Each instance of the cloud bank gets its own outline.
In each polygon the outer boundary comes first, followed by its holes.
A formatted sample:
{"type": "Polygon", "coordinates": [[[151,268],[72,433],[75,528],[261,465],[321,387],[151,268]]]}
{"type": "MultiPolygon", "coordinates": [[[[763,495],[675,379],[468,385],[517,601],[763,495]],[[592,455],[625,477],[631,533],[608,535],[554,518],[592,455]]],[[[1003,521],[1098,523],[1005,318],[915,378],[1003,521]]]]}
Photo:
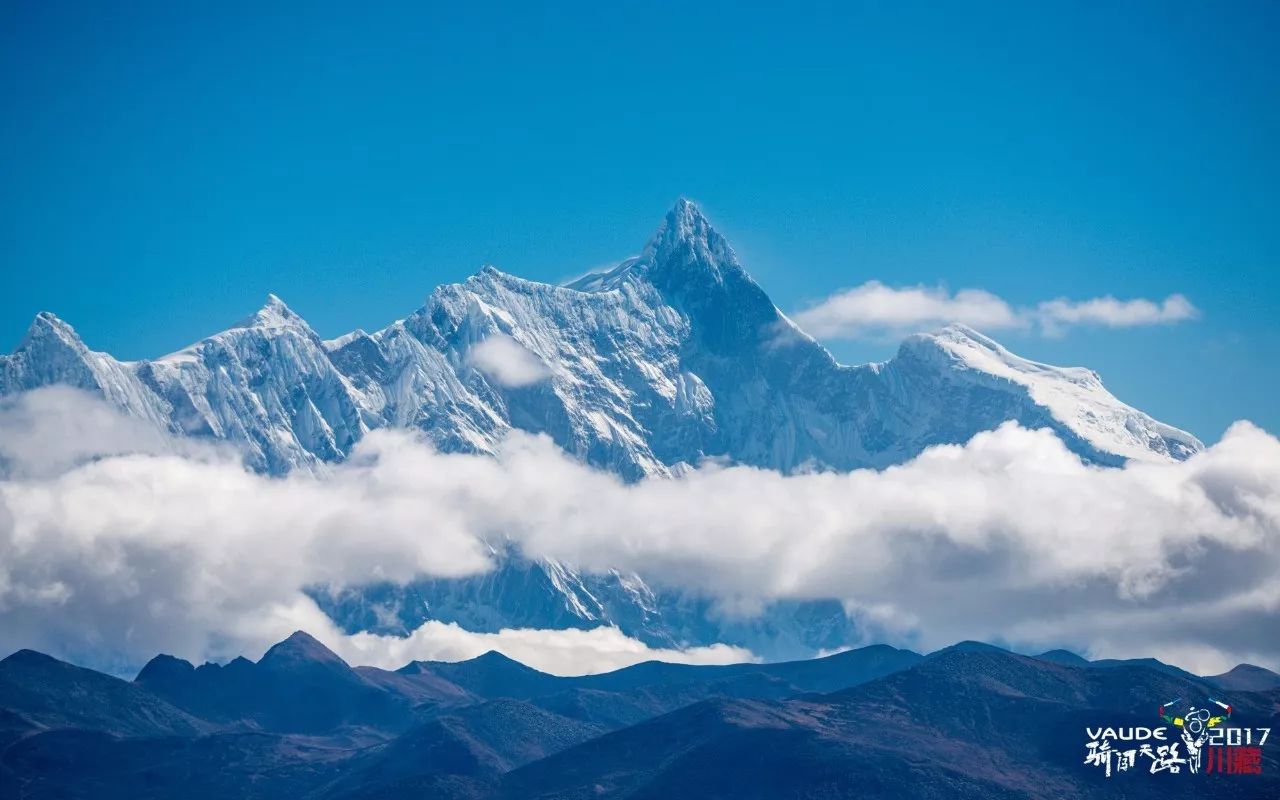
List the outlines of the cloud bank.
{"type": "MultiPolygon", "coordinates": [[[[1280,652],[1280,441],[1249,423],[1236,423],[1218,444],[1180,464],[1133,464],[1117,470],[1086,466],[1050,433],[1007,425],[959,445],[934,447],[910,462],[889,469],[787,476],[748,467],[704,466],[680,477],[627,484],[569,459],[545,438],[514,434],[494,457],[438,453],[406,432],[376,431],[363,440],[350,460],[325,475],[264,479],[222,455],[198,457],[150,442],[123,449],[112,425],[82,435],[77,453],[89,453],[99,432],[108,454],[59,471],[14,469],[0,485],[0,652],[28,646],[57,654],[134,664],[161,650],[197,659],[259,652],[297,627],[305,628],[357,663],[379,664],[494,648],[549,668],[594,670],[656,655],[615,631],[471,634],[430,622],[407,640],[366,635],[343,637],[303,593],[304,587],[480,573],[490,568],[488,541],[510,540],[532,557],[555,558],[589,570],[632,569],[657,585],[704,594],[745,615],[776,598],[839,598],[869,640],[930,649],[965,638],[994,640],[1025,649],[1066,645],[1103,657],[1155,656],[1195,669],[1218,671],[1243,660],[1275,667],[1280,652]]],[[[73,415],[99,402],[69,390],[40,390],[0,410],[0,443],[13,426],[44,415],[73,415]]],[[[661,658],[747,658],[746,652],[702,649],[661,658]]]]}
{"type": "Polygon", "coordinates": [[[1161,301],[1143,299],[1121,300],[1108,296],[1080,301],[1059,298],[1042,302],[1033,307],[1017,307],[995,294],[979,289],[962,289],[953,294],[941,287],[891,287],[877,281],[870,281],[856,287],[843,290],[791,316],[798,325],[818,338],[856,338],[899,334],[958,321],[979,329],[1034,329],[1048,336],[1057,336],[1070,326],[1097,326],[1115,328],[1169,324],[1198,318],[1200,312],[1184,295],[1173,294],[1161,301]]]}

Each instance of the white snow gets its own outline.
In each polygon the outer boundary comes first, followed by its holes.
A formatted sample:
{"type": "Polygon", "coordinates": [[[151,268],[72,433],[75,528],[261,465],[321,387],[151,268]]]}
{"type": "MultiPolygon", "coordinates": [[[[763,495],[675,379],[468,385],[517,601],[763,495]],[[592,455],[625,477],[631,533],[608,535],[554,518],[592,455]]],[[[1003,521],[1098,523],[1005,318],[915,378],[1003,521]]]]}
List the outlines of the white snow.
{"type": "Polygon", "coordinates": [[[933,337],[937,345],[953,355],[969,369],[988,375],[999,377],[1025,387],[1035,402],[1048,409],[1052,416],[1101,450],[1131,459],[1148,460],[1166,460],[1173,455],[1185,455],[1203,448],[1199,440],[1185,432],[1161,423],[1120,401],[1105,389],[1098,374],[1085,368],[1055,367],[1021,358],[989,338],[963,325],[951,325],[933,337]]]}

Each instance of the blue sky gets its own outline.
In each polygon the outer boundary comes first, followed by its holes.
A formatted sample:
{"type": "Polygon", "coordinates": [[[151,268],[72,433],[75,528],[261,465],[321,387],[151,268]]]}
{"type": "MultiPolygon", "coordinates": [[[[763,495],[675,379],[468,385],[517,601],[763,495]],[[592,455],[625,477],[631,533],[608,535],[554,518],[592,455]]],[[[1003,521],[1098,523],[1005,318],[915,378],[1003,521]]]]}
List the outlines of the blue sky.
{"type": "MultiPolygon", "coordinates": [[[[415,309],[436,284],[462,279],[486,262],[522,276],[555,281],[637,252],[678,194],[698,200],[776,302],[790,312],[873,278],[889,285],[984,289],[1021,308],[1054,298],[1187,296],[1202,313],[1197,321],[1119,329],[1078,326],[1054,338],[1033,329],[992,332],[1017,352],[1043,361],[1093,366],[1119,397],[1211,441],[1238,417],[1280,432],[1278,158],[1280,135],[1280,12],[1273,3],[941,4],[868,3],[758,10],[739,4],[432,5],[304,6],[264,14],[252,5],[6,4],[0,14],[0,253],[0,349],[15,345],[36,311],[50,309],[75,325],[90,345],[128,359],[162,354],[229,325],[276,292],[325,336],[382,325],[415,309]]],[[[828,343],[846,362],[888,357],[896,343],[882,335],[828,343]]]]}

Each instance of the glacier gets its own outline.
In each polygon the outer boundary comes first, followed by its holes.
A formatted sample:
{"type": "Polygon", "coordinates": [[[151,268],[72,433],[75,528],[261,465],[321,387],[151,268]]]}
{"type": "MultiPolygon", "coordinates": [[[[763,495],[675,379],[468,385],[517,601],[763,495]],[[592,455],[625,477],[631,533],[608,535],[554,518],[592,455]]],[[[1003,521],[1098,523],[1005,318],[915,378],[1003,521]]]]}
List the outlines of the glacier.
{"type": "MultiPolygon", "coordinates": [[[[639,256],[561,286],[530,281],[487,267],[462,283],[437,287],[418,311],[375,332],[356,331],[326,341],[274,294],[260,310],[226,330],[161,358],[126,363],[89,349],[68,323],[41,311],[12,355],[0,356],[0,397],[57,383],[89,390],[126,414],[178,435],[231,443],[243,453],[247,467],[275,476],[341,462],[369,430],[392,427],[416,430],[441,451],[486,454],[512,429],[544,434],[577,459],[631,481],[677,475],[710,459],[786,472],[887,467],[908,460],[929,446],[961,442],[1005,422],[1050,429],[1087,462],[1113,467],[1132,459],[1176,462],[1204,448],[1198,439],[1118,401],[1089,369],[1055,367],[1021,358],[973,329],[958,324],[907,338],[892,359],[881,363],[845,366],[783,314],[741,265],[733,250],[693,202],[679,200],[639,256]],[[499,336],[537,379],[513,380],[477,350],[499,336]]],[[[850,642],[854,632],[838,603],[777,603],[751,622],[724,616],[702,598],[670,595],[627,573],[582,574],[567,564],[529,561],[510,551],[499,570],[481,578],[423,581],[408,587],[379,586],[315,591],[322,606],[348,629],[404,630],[426,619],[458,622],[472,629],[617,625],[629,634],[661,646],[727,641],[776,657],[802,656],[850,642]]]]}

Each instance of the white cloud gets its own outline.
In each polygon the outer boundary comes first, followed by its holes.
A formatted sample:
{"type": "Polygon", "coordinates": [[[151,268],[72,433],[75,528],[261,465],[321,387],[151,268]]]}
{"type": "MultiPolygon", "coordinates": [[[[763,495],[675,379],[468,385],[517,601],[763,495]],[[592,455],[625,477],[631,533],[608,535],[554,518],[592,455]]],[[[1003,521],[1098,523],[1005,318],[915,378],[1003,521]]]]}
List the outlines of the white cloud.
{"type": "Polygon", "coordinates": [[[332,638],[334,649],[353,663],[396,668],[414,660],[434,660],[455,661],[473,658],[493,649],[522,663],[548,673],[560,675],[596,674],[651,660],[690,664],[727,664],[757,660],[749,650],[720,644],[682,649],[651,648],[644,643],[626,636],[615,627],[602,626],[587,630],[504,629],[494,633],[469,632],[456,625],[431,621],[423,624],[407,637],[383,636],[367,633],[332,638]]]}
{"type": "Polygon", "coordinates": [[[1109,296],[1078,301],[1061,298],[1042,302],[1034,307],[1017,307],[996,295],[981,289],[962,289],[953,294],[944,288],[923,286],[891,287],[877,281],[869,281],[859,286],[842,290],[792,316],[800,327],[818,338],[856,338],[898,334],[956,322],[987,330],[1033,328],[1047,335],[1058,335],[1068,326],[1092,325],[1116,328],[1175,323],[1196,318],[1200,313],[1184,295],[1174,294],[1159,302],[1145,299],[1121,300],[1109,296]]]}
{"type": "Polygon", "coordinates": [[[843,290],[791,316],[800,327],[818,338],[853,338],[866,334],[899,332],[919,327],[961,322],[979,328],[996,329],[1026,326],[1026,322],[1007,302],[995,295],[980,289],[963,289],[952,295],[944,289],[921,286],[895,288],[876,281],[870,281],[857,287],[843,290]]]}
{"type": "Polygon", "coordinates": [[[1098,325],[1108,327],[1129,327],[1176,323],[1197,318],[1201,312],[1182,294],[1173,294],[1161,302],[1142,299],[1123,301],[1110,296],[1075,302],[1062,298],[1039,303],[1037,316],[1044,331],[1052,336],[1064,326],[1077,325],[1098,325]]]}
{"type": "Polygon", "coordinates": [[[467,357],[469,363],[502,385],[515,388],[531,385],[547,378],[551,373],[546,364],[536,355],[509,336],[502,334],[493,334],[471,348],[467,357]]]}
{"type": "Polygon", "coordinates": [[[210,657],[225,658],[241,654],[257,659],[271,645],[288,637],[294,630],[305,630],[351,664],[397,669],[414,660],[463,661],[494,650],[535,669],[557,675],[582,675],[606,672],[650,660],[690,664],[726,664],[758,661],[748,649],[720,644],[683,648],[653,648],[609,625],[586,629],[503,629],[496,632],[471,632],[453,623],[426,621],[407,636],[344,632],[307,596],[297,594],[287,602],[264,606],[259,613],[232,619],[222,632],[231,648],[212,652],[200,646],[186,647],[176,640],[165,651],[199,663],[210,657]]]}
{"type": "MultiPolygon", "coordinates": [[[[1102,656],[1157,655],[1193,668],[1219,669],[1241,660],[1280,664],[1280,441],[1248,423],[1238,423],[1216,445],[1180,464],[1133,464],[1117,470],[1086,466],[1049,433],[1007,425],[960,446],[939,446],[896,468],[787,476],[748,467],[705,466],[681,477],[628,484],[572,461],[544,438],[513,434],[494,457],[438,454],[405,432],[375,431],[331,474],[273,479],[249,474],[232,461],[167,454],[110,455],[51,476],[28,474],[0,483],[0,651],[31,646],[58,654],[133,664],[161,650],[197,658],[258,652],[293,629],[332,626],[302,591],[312,584],[353,585],[425,575],[465,575],[489,568],[487,542],[508,538],[534,557],[555,558],[588,569],[632,569],[655,583],[702,593],[746,614],[772,598],[840,598],[868,639],[932,649],[965,638],[998,639],[1028,648],[1069,645],[1102,656]]],[[[522,661],[545,647],[551,664],[608,664],[654,656],[615,633],[463,635],[434,626],[406,642],[381,637],[329,642],[340,652],[388,664],[407,654],[502,648],[522,661]]],[[[101,431],[108,445],[119,432],[101,431]]]]}

